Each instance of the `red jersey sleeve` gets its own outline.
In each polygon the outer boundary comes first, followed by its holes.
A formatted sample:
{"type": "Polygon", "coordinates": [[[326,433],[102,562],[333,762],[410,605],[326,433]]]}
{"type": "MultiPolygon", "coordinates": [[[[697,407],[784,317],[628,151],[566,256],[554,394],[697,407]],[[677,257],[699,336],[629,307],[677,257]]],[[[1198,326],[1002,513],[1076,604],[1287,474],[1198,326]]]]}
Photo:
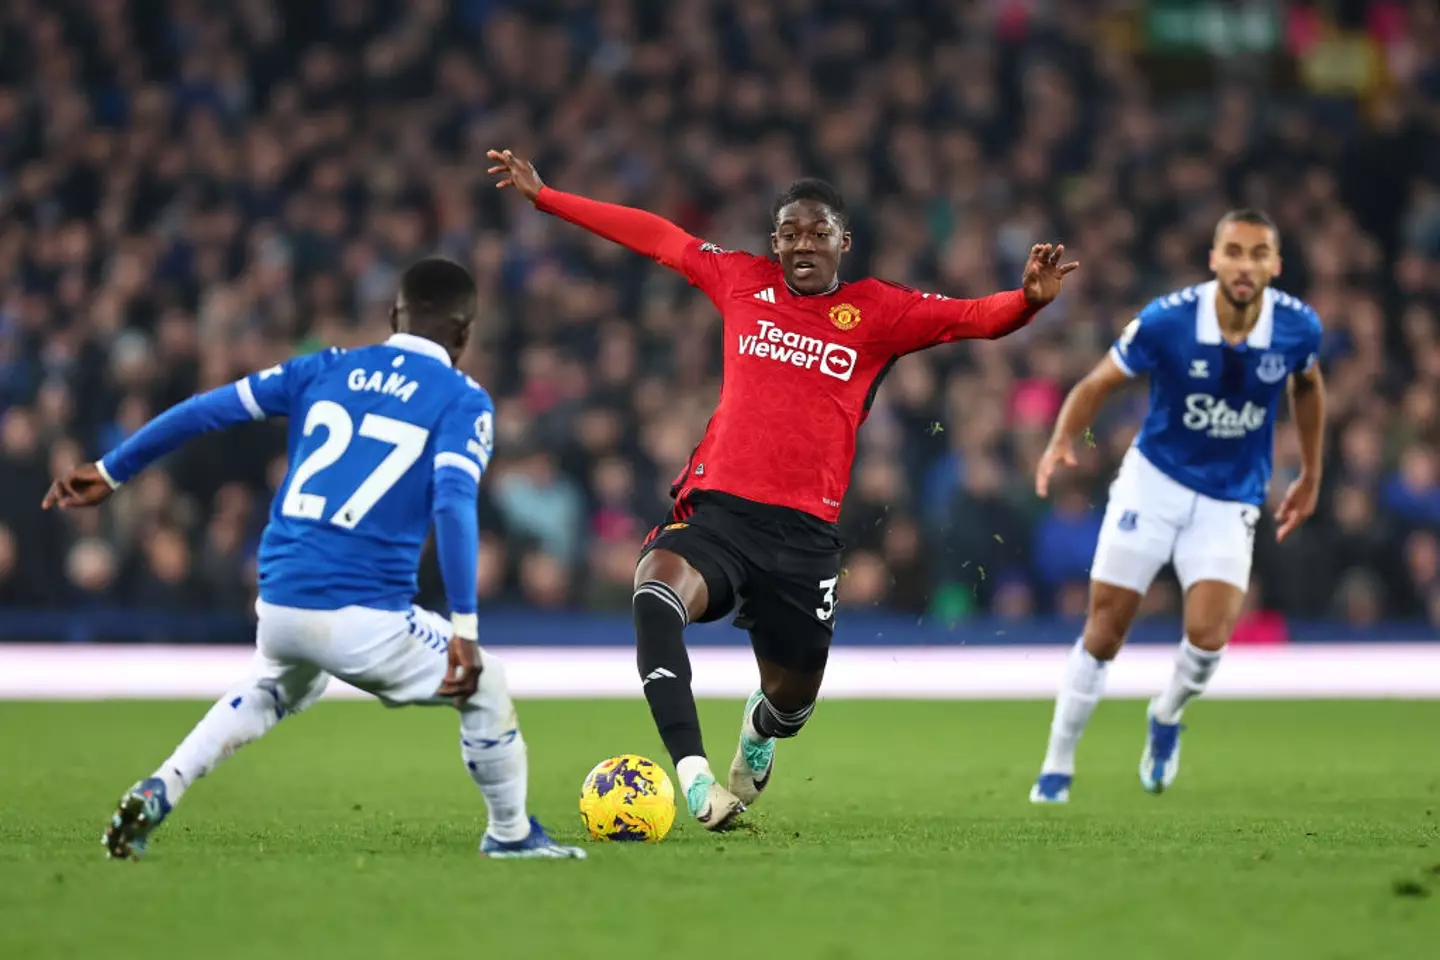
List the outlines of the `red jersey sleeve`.
{"type": "Polygon", "coordinates": [[[968,339],[997,339],[1025,327],[1041,308],[1029,303],[1021,290],[1008,291],[977,299],[954,299],[935,294],[923,293],[887,282],[899,313],[893,328],[894,345],[897,353],[907,353],[935,345],[968,339]]]}
{"type": "Polygon", "coordinates": [[[701,290],[719,307],[723,298],[728,296],[735,281],[742,273],[756,263],[765,259],[746,252],[727,251],[714,244],[692,238],[692,242],[687,245],[680,270],[694,286],[701,290]]]}
{"type": "Polygon", "coordinates": [[[728,293],[734,272],[749,265],[757,258],[750,254],[726,252],[713,244],[703,242],[668,220],[646,211],[600,201],[544,187],[537,198],[536,207],[657,261],[681,273],[695,286],[717,301],[728,293]]]}

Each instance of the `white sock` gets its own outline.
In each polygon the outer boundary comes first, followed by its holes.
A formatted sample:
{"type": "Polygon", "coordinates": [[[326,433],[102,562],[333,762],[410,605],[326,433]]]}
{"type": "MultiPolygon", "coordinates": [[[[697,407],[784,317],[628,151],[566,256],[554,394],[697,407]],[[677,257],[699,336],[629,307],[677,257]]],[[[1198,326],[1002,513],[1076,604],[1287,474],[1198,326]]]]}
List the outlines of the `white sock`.
{"type": "Polygon", "coordinates": [[[528,760],[525,742],[519,730],[513,729],[497,740],[489,738],[476,739],[462,734],[462,752],[468,772],[481,791],[486,803],[488,815],[487,834],[504,843],[523,840],[530,832],[527,810],[528,760]]]}
{"type": "Polygon", "coordinates": [[[707,758],[699,755],[693,755],[682,758],[676,765],[676,770],[682,793],[688,793],[690,787],[701,774],[713,777],[707,758]]]}
{"type": "Polygon", "coordinates": [[[1074,775],[1076,748],[1091,715],[1103,694],[1107,663],[1098,660],[1085,650],[1082,637],[1073,647],[1067,662],[1065,678],[1056,701],[1048,746],[1041,773],[1057,773],[1074,775]]]}
{"type": "Polygon", "coordinates": [[[762,745],[770,742],[773,738],[762,735],[755,727],[753,721],[755,709],[746,710],[742,724],[742,736],[748,743],[762,745]]]}
{"type": "Polygon", "coordinates": [[[485,798],[488,815],[487,834],[503,843],[523,840],[530,832],[527,808],[528,766],[527,749],[510,696],[503,662],[482,651],[483,670],[479,688],[461,713],[461,750],[467,771],[485,798]]]}
{"type": "Polygon", "coordinates": [[[1175,668],[1166,689],[1153,701],[1152,710],[1156,719],[1163,723],[1171,724],[1179,722],[1186,704],[1204,690],[1219,663],[1223,650],[1209,651],[1197,647],[1183,638],[1176,655],[1175,668]]]}
{"type": "Polygon", "coordinates": [[[173,805],[195,781],[212,771],[219,763],[245,745],[257,739],[277,724],[287,711],[282,707],[278,687],[271,681],[248,680],[231,690],[215,704],[153,775],[165,781],[168,801],[173,805]]]}

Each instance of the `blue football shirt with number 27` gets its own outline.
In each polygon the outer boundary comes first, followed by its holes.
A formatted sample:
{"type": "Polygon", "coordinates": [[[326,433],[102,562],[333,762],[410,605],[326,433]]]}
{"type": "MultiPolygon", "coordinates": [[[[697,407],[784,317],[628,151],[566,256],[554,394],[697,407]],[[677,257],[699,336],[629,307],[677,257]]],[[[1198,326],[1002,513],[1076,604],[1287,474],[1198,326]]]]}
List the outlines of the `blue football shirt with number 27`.
{"type": "Polygon", "coordinates": [[[258,555],[260,595],[268,603],[311,609],[333,609],[353,605],[389,610],[408,609],[414,595],[420,554],[432,521],[434,471],[456,467],[479,479],[493,451],[493,405],[487,393],[472,379],[452,368],[443,348],[427,340],[401,334],[381,344],[348,351],[332,349],[258,372],[235,384],[251,417],[289,416],[288,472],[272,506],[258,555]]]}

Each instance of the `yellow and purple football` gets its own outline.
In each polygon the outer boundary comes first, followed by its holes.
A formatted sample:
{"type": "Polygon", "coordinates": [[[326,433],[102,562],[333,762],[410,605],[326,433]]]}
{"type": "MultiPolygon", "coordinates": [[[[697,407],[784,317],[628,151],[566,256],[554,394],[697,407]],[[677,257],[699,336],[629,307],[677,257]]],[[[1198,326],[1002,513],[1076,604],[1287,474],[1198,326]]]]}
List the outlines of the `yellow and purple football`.
{"type": "Polygon", "coordinates": [[[657,842],[663,839],[672,827],[675,816],[674,788],[665,770],[649,759],[636,755],[621,755],[605,760],[592,769],[582,785],[579,804],[582,819],[590,836],[598,840],[624,842],[657,842]]]}

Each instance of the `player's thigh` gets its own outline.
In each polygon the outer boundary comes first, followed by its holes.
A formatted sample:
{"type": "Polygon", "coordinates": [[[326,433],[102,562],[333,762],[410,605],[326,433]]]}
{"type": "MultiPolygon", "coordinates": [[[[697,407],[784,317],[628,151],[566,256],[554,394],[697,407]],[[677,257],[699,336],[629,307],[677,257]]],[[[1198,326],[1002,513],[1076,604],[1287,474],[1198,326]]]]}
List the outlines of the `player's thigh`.
{"type": "MultiPolygon", "coordinates": [[[[299,712],[314,704],[322,696],[330,678],[329,674],[313,663],[305,660],[275,660],[257,649],[246,683],[267,692],[275,703],[280,716],[299,712]]],[[[236,690],[230,705],[237,707],[244,693],[236,690]]]]}
{"type": "Polygon", "coordinates": [[[776,556],[765,572],[752,578],[743,594],[734,624],[748,630],[761,671],[762,689],[779,710],[800,709],[813,701],[823,679],[833,637],[836,614],[836,589],[839,578],[839,550],[776,556]]]}
{"type": "Polygon", "coordinates": [[[323,647],[329,633],[325,611],[307,611],[269,605],[261,601],[257,606],[257,648],[246,681],[271,693],[283,714],[302,710],[319,700],[331,676],[312,654],[315,649],[323,647]]]}
{"type": "Polygon", "coordinates": [[[1192,586],[1204,581],[1217,581],[1234,586],[1243,594],[1248,588],[1252,563],[1255,532],[1260,516],[1260,508],[1250,504],[1217,500],[1198,495],[1190,523],[1177,536],[1174,554],[1175,571],[1182,588],[1188,594],[1192,586]]]}
{"type": "Polygon", "coordinates": [[[1185,593],[1185,631],[1191,643],[1203,649],[1218,650],[1227,643],[1238,620],[1250,579],[1256,527],[1260,518],[1260,508],[1250,504],[1218,500],[1201,496],[1197,501],[1192,521],[1177,539],[1175,558],[1176,574],[1185,593]]]}
{"type": "Polygon", "coordinates": [[[1138,456],[1127,456],[1119,476],[1112,485],[1091,570],[1092,583],[1112,586],[1143,596],[1162,567],[1171,560],[1181,522],[1188,510],[1193,494],[1178,492],[1175,484],[1138,456]]]}
{"type": "MultiPolygon", "coordinates": [[[[349,650],[344,671],[335,674],[353,685],[373,694],[389,705],[447,705],[451,700],[435,696],[448,670],[447,654],[452,628],[446,617],[419,607],[403,611],[379,611],[350,607],[344,612],[357,640],[349,650]]],[[[484,663],[482,655],[482,680],[484,663]]]]}
{"type": "Polygon", "coordinates": [[[712,522],[714,510],[707,510],[705,516],[686,521],[671,520],[654,530],[643,545],[635,576],[635,585],[638,590],[645,581],[657,580],[671,586],[686,604],[689,618],[692,622],[708,622],[722,618],[733,609],[739,592],[746,579],[746,568],[723,524],[712,522]]]}
{"type": "Polygon", "coordinates": [[[261,609],[261,651],[279,662],[306,661],[351,685],[371,693],[390,704],[444,702],[433,696],[443,681],[447,667],[446,653],[452,628],[444,617],[419,608],[395,611],[352,606],[330,611],[315,611],[267,605],[261,609]]]}

